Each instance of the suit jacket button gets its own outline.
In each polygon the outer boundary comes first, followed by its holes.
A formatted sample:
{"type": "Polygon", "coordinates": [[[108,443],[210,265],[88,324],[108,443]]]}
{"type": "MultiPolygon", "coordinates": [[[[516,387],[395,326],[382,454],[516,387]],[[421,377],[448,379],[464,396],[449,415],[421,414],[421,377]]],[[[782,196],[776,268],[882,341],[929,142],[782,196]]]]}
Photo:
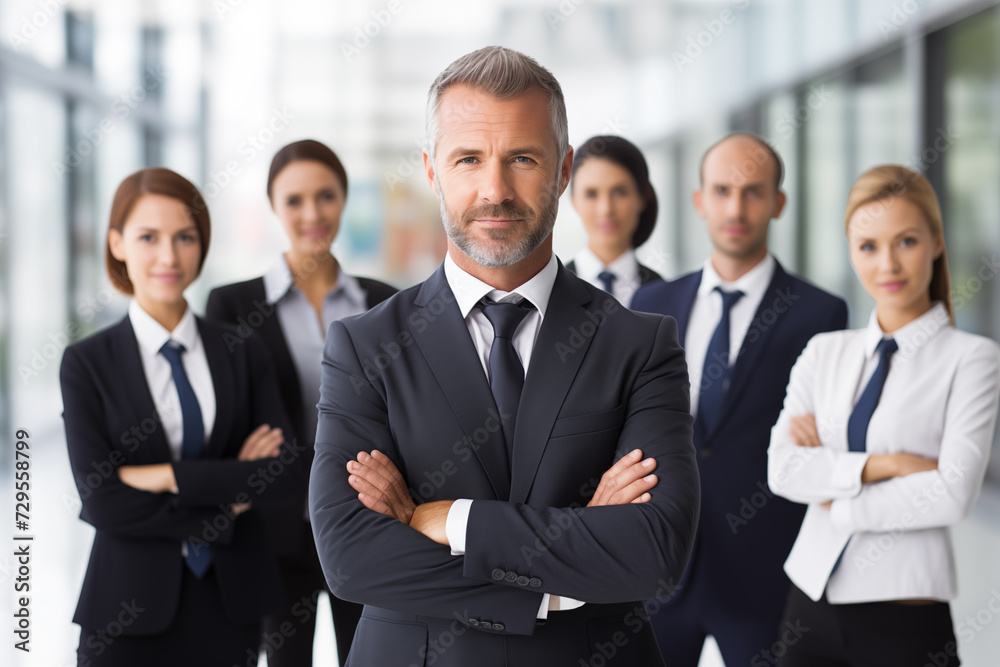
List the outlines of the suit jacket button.
{"type": "Polygon", "coordinates": [[[469,624],[470,626],[478,628],[482,625],[480,621],[479,620],[472,618],[474,619],[469,619],[469,624]]]}
{"type": "Polygon", "coordinates": [[[536,577],[537,578],[531,578],[529,581],[529,586],[535,588],[539,588],[542,584],[542,583],[541,579],[536,577]]]}
{"type": "Polygon", "coordinates": [[[506,581],[509,583],[514,583],[518,580],[518,575],[512,571],[508,571],[506,574],[506,581]]]}
{"type": "Polygon", "coordinates": [[[493,630],[498,631],[502,631],[506,628],[505,627],[502,623],[494,623],[493,626],[493,630]]]}
{"type": "Polygon", "coordinates": [[[699,450],[699,457],[704,460],[712,458],[712,450],[709,448],[704,448],[699,450]]]}
{"type": "Polygon", "coordinates": [[[502,569],[496,568],[491,573],[493,579],[498,581],[504,579],[506,573],[502,569]]]}
{"type": "Polygon", "coordinates": [[[528,586],[529,582],[529,578],[526,576],[520,576],[517,580],[517,584],[520,586],[528,586]]]}

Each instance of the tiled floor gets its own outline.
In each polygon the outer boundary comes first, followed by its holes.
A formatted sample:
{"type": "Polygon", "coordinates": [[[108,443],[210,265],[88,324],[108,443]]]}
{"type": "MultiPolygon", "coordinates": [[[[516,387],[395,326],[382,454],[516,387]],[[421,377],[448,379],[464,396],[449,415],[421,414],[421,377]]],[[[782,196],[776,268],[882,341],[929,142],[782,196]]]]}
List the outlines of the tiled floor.
{"type": "MultiPolygon", "coordinates": [[[[33,433],[32,452],[31,534],[36,535],[32,547],[31,594],[32,650],[28,655],[13,649],[8,629],[1,654],[0,664],[30,667],[72,667],[75,663],[75,648],[79,639],[79,629],[71,621],[93,535],[92,529],[78,519],[80,501],[72,484],[61,429],[33,433]]],[[[960,653],[966,667],[995,667],[1000,661],[1000,614],[992,610],[1000,610],[1000,489],[988,488],[970,517],[954,530],[955,550],[957,555],[960,596],[953,604],[953,613],[960,641],[960,653]]],[[[2,547],[0,554],[0,611],[7,620],[11,618],[13,599],[13,577],[17,576],[11,548],[2,547]]],[[[316,643],[316,664],[334,665],[336,652],[328,607],[321,606],[316,643]]],[[[0,469],[0,496],[5,507],[12,507],[12,472],[9,466],[0,469]]],[[[701,662],[701,667],[718,667],[724,664],[710,639],[701,662]]],[[[11,540],[9,527],[5,539],[11,540]]]]}

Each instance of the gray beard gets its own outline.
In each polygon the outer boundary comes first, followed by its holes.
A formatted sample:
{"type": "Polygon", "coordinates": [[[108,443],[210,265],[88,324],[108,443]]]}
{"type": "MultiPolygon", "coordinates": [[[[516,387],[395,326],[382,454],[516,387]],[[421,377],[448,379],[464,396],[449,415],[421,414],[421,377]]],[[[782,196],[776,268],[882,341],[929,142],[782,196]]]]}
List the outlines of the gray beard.
{"type": "Polygon", "coordinates": [[[467,231],[469,226],[456,223],[449,212],[440,183],[435,175],[436,186],[439,193],[439,204],[442,221],[447,235],[451,242],[476,263],[487,268],[496,268],[514,265],[524,259],[540,246],[553,231],[558,205],[558,181],[554,185],[549,204],[542,207],[535,218],[525,220],[524,224],[531,226],[527,234],[518,236],[519,229],[496,229],[488,230],[488,236],[496,243],[486,244],[473,239],[467,231]]]}

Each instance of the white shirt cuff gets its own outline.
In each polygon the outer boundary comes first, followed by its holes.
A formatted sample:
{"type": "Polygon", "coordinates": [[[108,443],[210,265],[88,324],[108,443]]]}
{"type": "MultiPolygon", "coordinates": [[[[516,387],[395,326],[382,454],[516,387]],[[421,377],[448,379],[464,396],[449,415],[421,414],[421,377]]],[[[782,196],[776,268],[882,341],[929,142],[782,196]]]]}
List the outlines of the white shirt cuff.
{"type": "Polygon", "coordinates": [[[552,596],[546,593],[543,596],[539,610],[536,618],[540,620],[546,619],[549,611],[568,610],[579,608],[586,603],[571,598],[558,596],[552,596]]]}
{"type": "Polygon", "coordinates": [[[839,455],[835,460],[835,464],[832,476],[832,481],[835,488],[842,489],[852,497],[861,493],[863,484],[861,480],[862,472],[870,455],[866,452],[846,452],[839,455]]]}
{"type": "Polygon", "coordinates": [[[472,503],[472,499],[459,499],[454,501],[447,516],[445,530],[451,549],[451,556],[465,555],[466,548],[467,526],[472,503]]]}

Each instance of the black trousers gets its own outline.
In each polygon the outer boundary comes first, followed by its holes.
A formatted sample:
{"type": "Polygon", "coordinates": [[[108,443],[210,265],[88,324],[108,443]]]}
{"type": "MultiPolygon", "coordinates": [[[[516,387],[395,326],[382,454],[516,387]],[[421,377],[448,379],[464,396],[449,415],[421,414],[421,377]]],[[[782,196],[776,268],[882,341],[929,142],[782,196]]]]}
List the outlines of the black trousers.
{"type": "Polygon", "coordinates": [[[257,645],[260,629],[258,624],[234,625],[227,618],[217,584],[214,567],[210,567],[200,580],[185,566],[181,587],[181,594],[176,615],[170,627],[162,633],[150,636],[126,636],[120,634],[122,628],[113,626],[102,629],[82,628],[78,653],[78,667],[175,667],[182,665],[193,667],[247,666],[255,667],[257,663],[257,645]]]}
{"type": "Polygon", "coordinates": [[[783,625],[787,629],[758,665],[778,664],[782,667],[956,667],[960,664],[949,604],[910,605],[881,602],[853,604],[830,604],[824,597],[816,603],[793,584],[788,597],[783,625]]]}
{"type": "Polygon", "coordinates": [[[296,555],[278,557],[287,603],[281,613],[265,617],[262,627],[262,640],[261,653],[267,655],[269,667],[311,667],[313,663],[313,646],[319,598],[322,591],[328,591],[340,664],[344,666],[364,605],[342,600],[333,595],[327,586],[310,528],[303,532],[303,541],[296,555]]]}

